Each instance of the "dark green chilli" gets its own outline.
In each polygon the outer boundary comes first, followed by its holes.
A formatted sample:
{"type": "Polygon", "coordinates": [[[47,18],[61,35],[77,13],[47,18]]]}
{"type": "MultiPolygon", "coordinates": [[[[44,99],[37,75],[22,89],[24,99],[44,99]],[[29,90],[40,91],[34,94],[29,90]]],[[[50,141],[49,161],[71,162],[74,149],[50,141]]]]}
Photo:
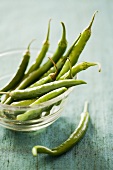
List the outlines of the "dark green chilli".
{"type": "Polygon", "coordinates": [[[18,84],[19,82],[20,84],[20,82],[24,76],[25,71],[28,65],[30,57],[30,51],[29,50],[31,43],[28,45],[28,47],[24,55],[23,54],[23,58],[20,64],[18,69],[17,70],[17,71],[13,77],[6,86],[1,89],[0,91],[3,91],[4,92],[15,88],[18,84]]]}
{"type": "Polygon", "coordinates": [[[78,126],[75,130],[66,141],[59,146],[55,148],[51,149],[48,148],[43,146],[38,145],[33,147],[32,150],[32,152],[33,156],[37,156],[38,153],[43,153],[48,154],[54,156],[58,156],[63,154],[70,150],[70,149],[78,143],[85,134],[86,131],[88,126],[89,118],[89,114],[87,110],[87,103],[86,101],[85,106],[83,113],[81,115],[81,119],[78,126]]]}

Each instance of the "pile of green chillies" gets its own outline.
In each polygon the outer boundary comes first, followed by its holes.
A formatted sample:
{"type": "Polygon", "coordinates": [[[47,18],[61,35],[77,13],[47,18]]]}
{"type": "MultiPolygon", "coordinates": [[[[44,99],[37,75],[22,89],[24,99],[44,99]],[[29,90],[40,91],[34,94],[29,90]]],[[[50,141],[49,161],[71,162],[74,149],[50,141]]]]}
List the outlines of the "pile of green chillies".
{"type": "MultiPolygon", "coordinates": [[[[92,66],[99,65],[97,62],[85,62],[77,63],[80,55],[82,52],[91,35],[91,29],[95,16],[96,12],[93,16],[91,21],[87,28],[82,32],[67,50],[68,45],[67,44],[66,31],[65,24],[61,21],[62,31],[62,35],[57,47],[55,51],[49,59],[43,64],[44,57],[47,57],[47,53],[49,49],[50,44],[49,40],[50,34],[50,26],[51,20],[49,20],[47,33],[46,38],[34,62],[29,66],[30,56],[31,58],[30,49],[31,41],[28,46],[23,56],[17,71],[12,78],[0,91],[1,98],[1,103],[4,104],[14,106],[28,106],[33,107],[39,104],[50,100],[62,94],[70,88],[70,87],[83,84],[86,84],[86,82],[82,80],[75,79],[75,76],[80,72],[92,66]]],[[[43,112],[43,108],[36,110],[30,110],[25,112],[21,112],[17,111],[14,117],[8,115],[5,110],[4,115],[9,118],[14,119],[21,121],[36,119],[41,117],[41,113],[43,112]]],[[[51,107],[46,107],[44,111],[50,112],[51,107]]],[[[100,72],[100,66],[99,69],[100,72]]]]}

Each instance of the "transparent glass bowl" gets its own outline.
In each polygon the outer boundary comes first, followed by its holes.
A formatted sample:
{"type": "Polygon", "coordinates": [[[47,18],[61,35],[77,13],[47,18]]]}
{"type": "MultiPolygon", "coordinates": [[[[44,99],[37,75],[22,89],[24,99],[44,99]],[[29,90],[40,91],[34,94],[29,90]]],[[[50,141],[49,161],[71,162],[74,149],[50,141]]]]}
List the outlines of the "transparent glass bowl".
{"type": "MultiPolygon", "coordinates": [[[[68,96],[73,89],[75,87],[72,87],[67,90],[67,91],[55,98],[41,104],[36,105],[35,107],[23,106],[15,106],[7,105],[0,103],[0,125],[6,128],[17,131],[34,131],[39,130],[48,126],[57,120],[60,116],[63,108],[64,108],[66,100],[68,96]],[[33,120],[25,121],[18,121],[14,119],[15,117],[18,113],[20,114],[32,109],[37,111],[42,108],[42,112],[39,118],[33,120]]],[[[1,53],[0,54],[0,88],[2,88],[8,81],[16,71],[20,62],[22,58],[22,53],[23,53],[25,49],[19,49],[17,50],[11,50],[1,53]]],[[[32,63],[36,57],[38,51],[36,49],[32,49],[31,52],[31,56],[30,63],[32,63]]],[[[49,54],[48,54],[49,56],[51,55],[49,54]]]]}

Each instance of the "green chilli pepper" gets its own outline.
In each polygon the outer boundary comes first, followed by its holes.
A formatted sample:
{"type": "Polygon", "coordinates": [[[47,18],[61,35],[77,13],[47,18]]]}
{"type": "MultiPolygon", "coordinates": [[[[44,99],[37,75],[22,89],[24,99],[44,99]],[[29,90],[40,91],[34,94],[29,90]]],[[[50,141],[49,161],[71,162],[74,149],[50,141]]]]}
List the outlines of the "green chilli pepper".
{"type": "Polygon", "coordinates": [[[43,44],[42,48],[39,53],[36,59],[36,60],[31,66],[25,75],[26,78],[31,72],[32,72],[37,69],[38,69],[44,58],[49,48],[50,43],[49,42],[50,27],[50,23],[51,19],[50,21],[49,19],[48,28],[46,39],[44,43],[43,44]]]}
{"type": "MultiPolygon", "coordinates": [[[[89,39],[91,35],[91,28],[96,14],[96,12],[93,16],[91,21],[89,25],[81,34],[80,38],[76,44],[75,45],[69,57],[70,61],[72,66],[76,64],[81,53],[86,45],[86,44],[89,39]]],[[[68,60],[67,60],[64,65],[57,77],[57,80],[70,69],[69,68],[68,60]]]]}
{"type": "Polygon", "coordinates": [[[86,82],[82,80],[66,79],[68,80],[61,80],[48,83],[35,87],[31,88],[27,88],[22,90],[14,90],[8,93],[9,92],[7,92],[11,98],[17,100],[30,99],[34,98],[39,97],[51,91],[61,87],[65,87],[67,88],[73,86],[79,85],[82,84],[86,84],[86,82]]]}
{"type": "Polygon", "coordinates": [[[0,91],[3,91],[4,92],[15,88],[22,79],[24,76],[25,71],[28,65],[30,57],[30,53],[29,49],[32,42],[29,43],[31,44],[29,44],[25,53],[23,56],[23,58],[21,62],[17,71],[13,77],[6,86],[1,89],[0,91]]]}
{"type": "Polygon", "coordinates": [[[51,149],[48,148],[43,146],[38,145],[33,147],[32,150],[32,152],[33,156],[37,156],[38,153],[43,153],[48,154],[54,156],[58,156],[63,154],[70,150],[70,149],[76,145],[76,143],[78,143],[84,135],[87,129],[89,120],[89,114],[87,110],[87,103],[86,101],[83,113],[81,114],[81,118],[80,122],[78,126],[75,130],[66,141],[59,146],[55,148],[51,149]]]}
{"type": "MultiPolygon", "coordinates": [[[[36,105],[44,102],[49,101],[49,100],[54,98],[61,94],[67,90],[67,88],[63,87],[62,88],[56,89],[42,96],[30,105],[32,108],[32,106],[36,106],[36,105]]],[[[17,120],[22,121],[31,120],[38,117],[42,112],[43,109],[41,108],[38,109],[34,108],[35,109],[30,108],[33,110],[28,110],[28,111],[22,114],[17,116],[17,120]]]]}
{"type": "MultiPolygon", "coordinates": [[[[33,72],[27,77],[26,77],[18,87],[18,89],[23,89],[27,87],[39,79],[43,74],[49,70],[52,65],[52,63],[49,59],[44,65],[37,70],[33,72]]],[[[54,62],[56,63],[59,59],[64,53],[67,47],[66,32],[64,23],[61,23],[63,28],[63,32],[62,37],[59,43],[58,42],[58,46],[55,52],[52,57],[51,57],[54,62]]]]}
{"type": "Polygon", "coordinates": [[[73,77],[78,73],[82,71],[87,69],[88,68],[92,66],[98,65],[99,67],[99,73],[101,71],[101,67],[99,63],[95,62],[91,63],[93,62],[82,62],[76,65],[71,68],[71,75],[72,75],[70,78],[70,70],[67,72],[62,76],[61,76],[59,80],[68,79],[73,77]]]}

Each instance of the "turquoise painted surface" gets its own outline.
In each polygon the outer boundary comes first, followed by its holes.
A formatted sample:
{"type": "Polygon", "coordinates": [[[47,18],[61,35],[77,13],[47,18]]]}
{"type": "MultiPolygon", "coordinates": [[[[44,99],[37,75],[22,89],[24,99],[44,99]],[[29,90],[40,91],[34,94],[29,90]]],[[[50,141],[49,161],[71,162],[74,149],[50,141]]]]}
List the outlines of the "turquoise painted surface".
{"type": "Polygon", "coordinates": [[[88,24],[94,11],[98,10],[99,12],[96,17],[92,31],[92,36],[81,56],[80,61],[99,61],[102,66],[102,72],[98,74],[97,68],[92,68],[80,74],[78,77],[88,82],[87,85],[76,87],[69,97],[68,102],[62,114],[61,118],[49,127],[39,132],[26,133],[10,131],[0,126],[0,170],[65,170],[113,170],[113,127],[112,129],[113,122],[113,97],[112,93],[113,89],[113,80],[112,76],[113,72],[113,17],[113,1],[109,1],[105,0],[101,1],[96,0],[92,1],[88,0],[84,1],[71,0],[57,0],[41,1],[37,0],[27,1],[28,0],[21,1],[13,0],[5,1],[1,0],[0,5],[0,19],[1,23],[0,30],[0,52],[8,49],[26,47],[28,43],[34,38],[38,40],[31,46],[40,47],[45,37],[48,20],[52,17],[51,30],[51,43],[50,50],[54,51],[61,34],[61,28],[60,21],[64,21],[67,28],[67,32],[68,44],[70,45],[78,35],[88,24]],[[34,145],[39,144],[47,146],[51,148],[57,146],[66,139],[78,124],[85,100],[89,100],[89,111],[91,116],[91,120],[85,137],[70,151],[60,157],[54,158],[43,154],[36,157],[32,157],[31,150],[34,145]]]}

